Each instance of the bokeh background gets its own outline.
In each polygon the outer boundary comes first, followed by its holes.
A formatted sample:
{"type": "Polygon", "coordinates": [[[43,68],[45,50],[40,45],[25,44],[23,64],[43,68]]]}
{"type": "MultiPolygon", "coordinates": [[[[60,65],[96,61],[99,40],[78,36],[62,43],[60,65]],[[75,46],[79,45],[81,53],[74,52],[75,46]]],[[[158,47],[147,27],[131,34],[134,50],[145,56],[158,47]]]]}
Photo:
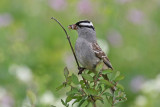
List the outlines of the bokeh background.
{"type": "MultiPolygon", "coordinates": [[[[75,23],[80,20],[87,19],[92,21],[95,27],[97,33],[97,37],[99,42],[107,54],[112,63],[113,67],[117,70],[121,72],[122,75],[125,75],[125,79],[120,83],[124,85],[128,100],[116,106],[119,107],[159,107],[160,103],[159,99],[160,99],[160,44],[160,0],[76,0],[1,0],[0,3],[0,107],[30,107],[29,99],[27,97],[28,90],[30,90],[36,95],[36,107],[48,107],[52,104],[58,107],[63,107],[60,101],[61,97],[64,100],[66,89],[56,92],[56,88],[64,81],[63,70],[66,65],[69,68],[70,72],[77,74],[76,64],[72,54],[67,40],[64,33],[57,23],[50,19],[53,16],[57,18],[65,27],[71,37],[71,40],[74,45],[77,37],[76,31],[69,31],[67,28],[68,25],[75,23]]],[[[99,107],[104,107],[107,105],[99,105],[99,107]]]]}

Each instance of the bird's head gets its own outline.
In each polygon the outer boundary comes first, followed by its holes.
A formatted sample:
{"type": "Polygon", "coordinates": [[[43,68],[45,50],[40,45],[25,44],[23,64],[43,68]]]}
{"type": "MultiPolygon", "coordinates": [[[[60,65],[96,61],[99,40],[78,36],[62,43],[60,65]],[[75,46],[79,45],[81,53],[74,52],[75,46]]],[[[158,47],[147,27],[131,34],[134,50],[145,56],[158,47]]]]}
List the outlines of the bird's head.
{"type": "Polygon", "coordinates": [[[84,21],[80,21],[74,24],[68,26],[69,29],[75,30],[88,29],[95,30],[95,29],[92,22],[91,22],[87,20],[82,20],[84,21]]]}
{"type": "Polygon", "coordinates": [[[95,29],[92,23],[93,22],[91,22],[87,20],[82,20],[84,21],[80,21],[74,24],[68,26],[69,29],[76,30],[78,33],[78,37],[80,37],[90,42],[95,42],[96,40],[96,34],[95,29]]]}

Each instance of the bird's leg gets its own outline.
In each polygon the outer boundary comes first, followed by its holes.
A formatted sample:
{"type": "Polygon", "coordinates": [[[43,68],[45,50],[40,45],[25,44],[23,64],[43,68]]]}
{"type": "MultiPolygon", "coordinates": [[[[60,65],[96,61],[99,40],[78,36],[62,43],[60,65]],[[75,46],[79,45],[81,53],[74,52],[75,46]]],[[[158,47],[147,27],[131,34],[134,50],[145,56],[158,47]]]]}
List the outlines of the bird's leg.
{"type": "Polygon", "coordinates": [[[82,74],[82,72],[87,68],[79,67],[78,68],[79,72],[77,73],[79,74],[77,75],[82,74]]]}

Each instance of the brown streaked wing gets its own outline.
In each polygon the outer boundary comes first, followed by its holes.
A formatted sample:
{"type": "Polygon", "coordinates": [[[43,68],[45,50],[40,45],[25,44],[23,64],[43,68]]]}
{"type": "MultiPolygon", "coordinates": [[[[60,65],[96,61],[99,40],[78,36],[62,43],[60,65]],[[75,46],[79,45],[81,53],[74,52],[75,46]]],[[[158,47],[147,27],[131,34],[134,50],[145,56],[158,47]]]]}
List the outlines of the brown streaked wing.
{"type": "Polygon", "coordinates": [[[103,61],[109,68],[113,69],[113,68],[108,58],[105,53],[104,53],[100,47],[97,42],[96,43],[92,43],[92,47],[94,52],[98,58],[103,60],[103,61]]]}

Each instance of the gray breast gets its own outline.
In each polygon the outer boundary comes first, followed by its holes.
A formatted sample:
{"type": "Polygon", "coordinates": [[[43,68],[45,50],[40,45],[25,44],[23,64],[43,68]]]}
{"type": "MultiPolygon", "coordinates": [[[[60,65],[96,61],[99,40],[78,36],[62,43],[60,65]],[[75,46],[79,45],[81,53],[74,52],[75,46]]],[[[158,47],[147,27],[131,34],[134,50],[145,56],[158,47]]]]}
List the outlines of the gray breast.
{"type": "Polygon", "coordinates": [[[80,37],[79,36],[76,42],[75,48],[75,52],[78,60],[82,66],[86,68],[92,70],[90,69],[94,69],[94,68],[97,63],[98,61],[99,63],[99,58],[96,57],[94,52],[93,52],[91,43],[80,37]]]}

